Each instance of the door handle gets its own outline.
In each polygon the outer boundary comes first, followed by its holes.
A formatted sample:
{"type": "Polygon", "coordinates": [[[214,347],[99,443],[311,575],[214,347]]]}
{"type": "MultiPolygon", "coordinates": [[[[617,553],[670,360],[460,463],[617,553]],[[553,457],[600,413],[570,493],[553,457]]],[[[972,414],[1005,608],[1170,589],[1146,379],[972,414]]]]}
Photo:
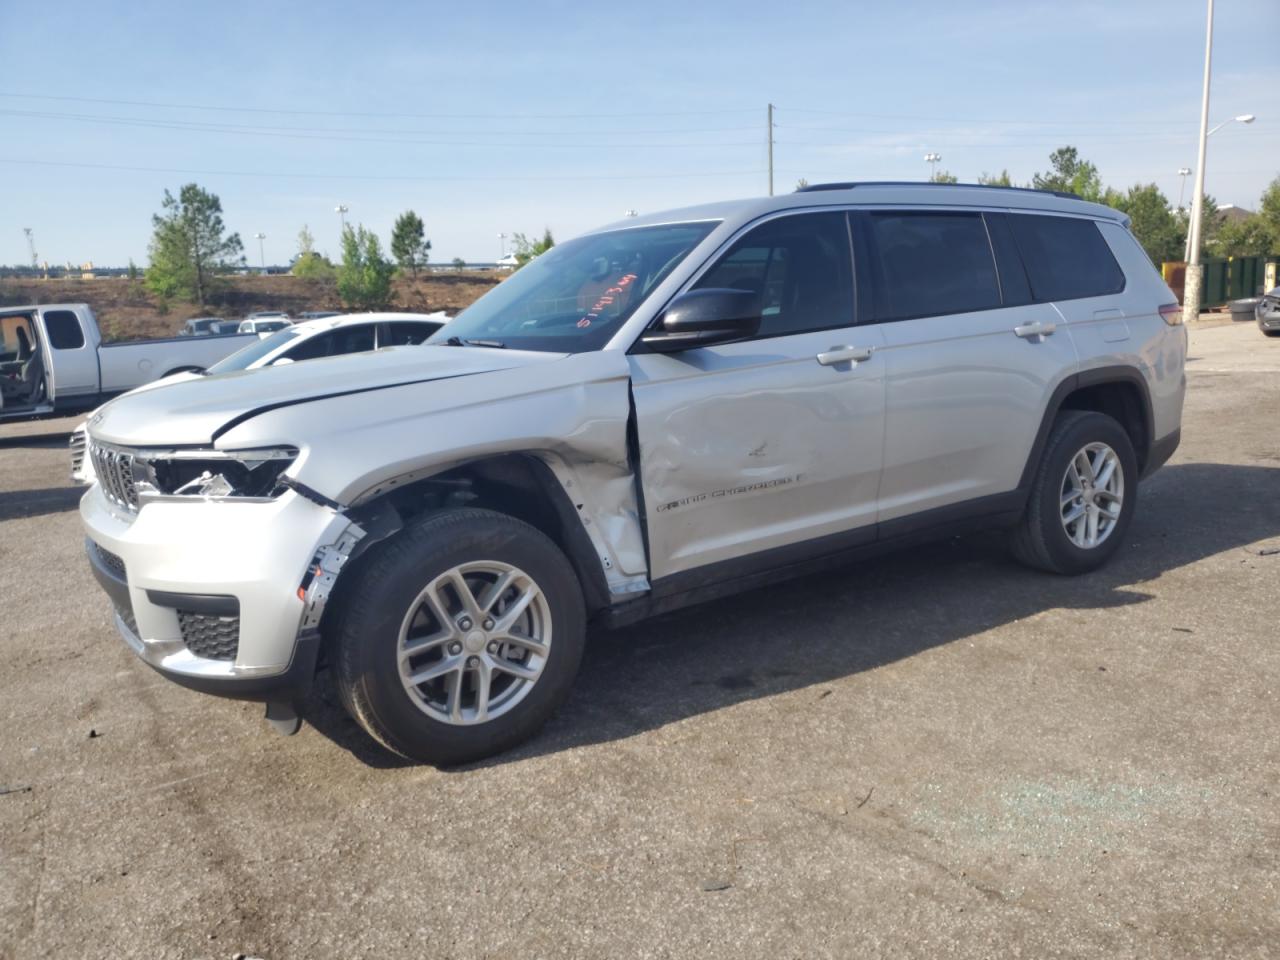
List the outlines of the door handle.
{"type": "Polygon", "coordinates": [[[1036,321],[1031,323],[1017,325],[1013,330],[1016,336],[1025,339],[1042,339],[1053,334],[1056,329],[1056,323],[1036,321]]]}
{"type": "Polygon", "coordinates": [[[817,354],[816,358],[818,363],[825,366],[830,366],[842,363],[849,363],[853,364],[870,359],[873,352],[873,347],[836,346],[827,351],[817,354]]]}

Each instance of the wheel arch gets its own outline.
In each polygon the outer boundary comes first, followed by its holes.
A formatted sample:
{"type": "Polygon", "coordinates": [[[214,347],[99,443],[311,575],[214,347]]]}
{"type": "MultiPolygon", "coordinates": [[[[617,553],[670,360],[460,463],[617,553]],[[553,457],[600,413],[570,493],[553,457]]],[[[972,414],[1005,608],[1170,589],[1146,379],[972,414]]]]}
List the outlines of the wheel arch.
{"type": "Polygon", "coordinates": [[[1132,442],[1139,467],[1140,477],[1146,474],[1154,439],[1153,411],[1148,384],[1141,371],[1133,366],[1108,366],[1091,369],[1069,376],[1055,388],[1045,409],[1037,434],[1020,479],[1018,489],[1024,492],[1029,490],[1054,421],[1062,410],[1094,411],[1110,416],[1121,424],[1132,442]]]}
{"type": "Polygon", "coordinates": [[[548,536],[566,555],[578,578],[589,615],[610,607],[611,595],[605,571],[611,561],[597,549],[585,526],[582,505],[575,504],[545,457],[533,451],[490,455],[458,464],[425,477],[412,476],[383,483],[376,495],[348,510],[352,519],[370,532],[351,559],[354,563],[366,549],[400,530],[419,516],[456,507],[469,506],[492,510],[526,522],[548,536]]]}

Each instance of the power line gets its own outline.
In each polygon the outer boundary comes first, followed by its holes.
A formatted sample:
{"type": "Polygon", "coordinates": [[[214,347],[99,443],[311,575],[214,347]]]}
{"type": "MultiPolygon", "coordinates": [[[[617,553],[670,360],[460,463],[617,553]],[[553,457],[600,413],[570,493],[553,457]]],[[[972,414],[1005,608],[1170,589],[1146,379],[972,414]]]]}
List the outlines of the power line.
{"type": "Polygon", "coordinates": [[[306,116],[400,118],[411,119],[599,119],[603,118],[616,119],[620,113],[633,117],[711,116],[733,114],[744,115],[754,113],[756,108],[736,108],[696,111],[663,111],[645,112],[629,110],[617,110],[605,113],[564,113],[542,114],[525,112],[517,113],[417,113],[397,112],[304,110],[226,105],[198,104],[50,95],[0,91],[0,97],[23,99],[120,105],[167,109],[176,109],[306,116]]]}
{"type": "Polygon", "coordinates": [[[744,176],[757,177],[763,172],[759,169],[730,171],[650,173],[611,175],[574,174],[542,176],[455,176],[324,174],[284,172],[247,171],[152,167],[0,157],[0,163],[29,166],[107,170],[126,172],[160,173],[190,175],[361,181],[458,182],[470,181],[485,182],[527,181],[532,182],[579,181],[617,181],[744,176]]]}
{"type": "MultiPolygon", "coordinates": [[[[455,140],[427,138],[331,135],[326,133],[291,132],[290,128],[253,127],[242,125],[205,123],[189,121],[151,119],[83,114],[74,114],[0,109],[0,115],[90,123],[113,126],[258,136],[288,139],[362,143],[387,143],[444,146],[466,146],[571,149],[620,148],[634,149],[642,147],[665,148],[740,146],[755,145],[756,140],[665,143],[648,141],[628,143],[596,141],[584,142],[529,143],[480,140],[455,140]]],[[[590,134],[594,131],[576,131],[577,135],[590,134]]]]}

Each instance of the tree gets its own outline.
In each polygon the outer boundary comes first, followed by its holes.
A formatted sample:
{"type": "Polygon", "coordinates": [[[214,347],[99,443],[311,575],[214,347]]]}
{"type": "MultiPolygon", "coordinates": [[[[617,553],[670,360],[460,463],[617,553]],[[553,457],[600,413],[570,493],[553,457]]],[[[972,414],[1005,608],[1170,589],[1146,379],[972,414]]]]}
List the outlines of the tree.
{"type": "Polygon", "coordinates": [[[451,262],[452,267],[456,270],[461,270],[466,268],[466,261],[459,257],[455,257],[451,262]]]}
{"type": "Polygon", "coordinates": [[[342,236],[342,262],[337,271],[337,290],[344,304],[355,309],[370,310],[382,308],[389,304],[394,265],[384,257],[377,236],[360,225],[354,229],[349,225],[344,228],[342,236]]]}
{"type": "Polygon", "coordinates": [[[1010,187],[1014,185],[1006,168],[997,175],[990,174],[985,171],[978,176],[977,183],[984,185],[1010,187]]]}
{"type": "Polygon", "coordinates": [[[1280,176],[1276,176],[1271,182],[1262,195],[1258,214],[1266,228],[1271,238],[1271,247],[1269,253],[1280,254],[1280,176]]]}
{"type": "Polygon", "coordinates": [[[1124,195],[1109,189],[1102,199],[1110,205],[1126,213],[1131,219],[1131,230],[1154,263],[1181,260],[1184,252],[1185,230],[1171,209],[1168,200],[1153,182],[1145,185],[1133,185],[1124,195]]]}
{"type": "Polygon", "coordinates": [[[238,233],[225,235],[221,203],[216,195],[191,183],[181,187],[176,199],[166,188],[162,202],[163,212],[153,216],[154,233],[149,249],[151,262],[146,274],[146,285],[162,300],[177,298],[192,300],[204,307],[216,275],[243,261],[243,246],[238,233]]]}
{"type": "Polygon", "coordinates": [[[514,233],[512,237],[514,252],[517,262],[517,268],[523,266],[555,245],[555,241],[550,228],[545,228],[543,237],[539,240],[531,241],[522,233],[514,233]]]}
{"type": "Polygon", "coordinates": [[[1218,229],[1209,249],[1210,256],[1218,257],[1232,257],[1266,255],[1277,249],[1276,242],[1267,222],[1261,214],[1254,214],[1246,218],[1227,222],[1218,229]]]}
{"type": "Polygon", "coordinates": [[[314,250],[314,239],[308,227],[305,223],[298,235],[299,250],[290,272],[295,276],[311,279],[332,279],[335,275],[335,268],[329,260],[314,250]]]}
{"type": "Polygon", "coordinates": [[[393,229],[391,244],[391,253],[402,268],[407,268],[415,275],[419,267],[427,263],[432,243],[424,237],[424,224],[420,217],[410,209],[396,219],[393,229]]]}
{"type": "Polygon", "coordinates": [[[958,178],[956,175],[944,170],[935,173],[931,179],[931,182],[938,183],[953,184],[958,183],[958,178]]]}
{"type": "Polygon", "coordinates": [[[798,191],[803,189],[809,186],[809,182],[806,178],[802,177],[797,180],[795,189],[798,191]]]}
{"type": "Polygon", "coordinates": [[[1033,174],[1032,184],[1036,189],[1062,191],[1075,193],[1085,200],[1096,201],[1101,200],[1103,193],[1102,184],[1095,165],[1080,159],[1077,149],[1071,146],[1065,146],[1054,151],[1050,156],[1051,172],[1033,174]]]}

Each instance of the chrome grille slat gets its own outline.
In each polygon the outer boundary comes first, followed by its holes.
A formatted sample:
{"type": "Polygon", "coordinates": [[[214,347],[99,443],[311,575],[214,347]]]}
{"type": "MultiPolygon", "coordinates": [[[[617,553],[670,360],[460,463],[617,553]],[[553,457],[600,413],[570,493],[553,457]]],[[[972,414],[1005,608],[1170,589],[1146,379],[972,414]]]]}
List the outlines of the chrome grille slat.
{"type": "Polygon", "coordinates": [[[133,474],[135,454],[127,451],[103,446],[91,441],[88,446],[95,474],[105,495],[114,502],[132,511],[136,511],[138,504],[137,490],[133,474]]]}
{"type": "Polygon", "coordinates": [[[83,464],[86,452],[87,437],[83,430],[75,430],[70,435],[69,444],[73,474],[79,471],[83,464]]]}

